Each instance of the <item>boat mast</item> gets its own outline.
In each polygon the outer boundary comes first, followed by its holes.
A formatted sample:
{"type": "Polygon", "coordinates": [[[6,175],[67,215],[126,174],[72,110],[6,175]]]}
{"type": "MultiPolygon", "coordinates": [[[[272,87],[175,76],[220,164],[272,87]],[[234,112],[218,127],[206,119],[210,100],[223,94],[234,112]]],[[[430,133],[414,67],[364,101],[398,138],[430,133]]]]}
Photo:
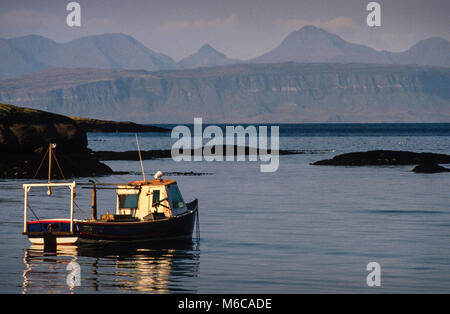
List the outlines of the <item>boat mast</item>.
{"type": "Polygon", "coordinates": [[[146,180],[143,164],[143,163],[142,159],[141,154],[139,143],[137,133],[135,133],[137,146],[138,150],[139,157],[140,161],[141,169],[143,177],[144,183],[146,180]]]}
{"type": "Polygon", "coordinates": [[[91,196],[91,204],[92,216],[92,220],[97,220],[97,194],[96,190],[97,190],[95,182],[93,180],[89,180],[93,185],[91,196]]]}
{"type": "MultiPolygon", "coordinates": [[[[51,173],[52,159],[53,151],[52,151],[56,146],[56,144],[50,143],[49,145],[48,154],[49,158],[48,175],[48,184],[52,183],[51,182],[51,173]]],[[[48,186],[48,188],[47,195],[51,196],[52,195],[52,191],[50,186],[48,186]]]]}

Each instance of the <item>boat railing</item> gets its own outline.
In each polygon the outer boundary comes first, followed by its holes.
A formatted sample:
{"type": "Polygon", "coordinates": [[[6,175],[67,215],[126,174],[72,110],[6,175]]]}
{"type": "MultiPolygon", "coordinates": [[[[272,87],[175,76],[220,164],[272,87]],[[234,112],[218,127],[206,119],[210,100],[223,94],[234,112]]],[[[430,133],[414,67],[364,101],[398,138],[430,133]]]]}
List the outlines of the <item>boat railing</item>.
{"type": "Polygon", "coordinates": [[[73,233],[74,211],[74,206],[75,190],[76,184],[74,180],[73,182],[55,183],[39,183],[27,184],[23,184],[24,194],[24,233],[28,232],[27,231],[28,207],[29,207],[28,200],[28,194],[32,187],[47,187],[49,192],[51,192],[51,187],[61,187],[68,186],[71,192],[70,203],[70,232],[73,233]]]}

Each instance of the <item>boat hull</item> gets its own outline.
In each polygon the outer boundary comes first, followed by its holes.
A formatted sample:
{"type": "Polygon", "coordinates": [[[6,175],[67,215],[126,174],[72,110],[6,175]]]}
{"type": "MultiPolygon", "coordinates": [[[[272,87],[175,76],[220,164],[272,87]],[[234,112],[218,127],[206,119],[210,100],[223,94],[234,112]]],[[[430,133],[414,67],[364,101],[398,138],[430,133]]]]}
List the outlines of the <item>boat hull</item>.
{"type": "Polygon", "coordinates": [[[157,220],[147,221],[133,221],[127,222],[74,220],[73,231],[70,233],[70,220],[66,219],[60,219],[41,221],[32,221],[27,223],[27,234],[30,242],[34,244],[44,245],[47,237],[53,238],[58,245],[67,245],[87,243],[135,242],[140,242],[191,238],[195,224],[195,220],[198,209],[197,207],[181,215],[157,220]]]}
{"type": "Polygon", "coordinates": [[[180,216],[176,216],[169,218],[147,222],[77,222],[77,226],[79,237],[78,242],[129,242],[172,239],[192,237],[193,230],[195,225],[195,219],[196,211],[192,211],[180,216]]]}

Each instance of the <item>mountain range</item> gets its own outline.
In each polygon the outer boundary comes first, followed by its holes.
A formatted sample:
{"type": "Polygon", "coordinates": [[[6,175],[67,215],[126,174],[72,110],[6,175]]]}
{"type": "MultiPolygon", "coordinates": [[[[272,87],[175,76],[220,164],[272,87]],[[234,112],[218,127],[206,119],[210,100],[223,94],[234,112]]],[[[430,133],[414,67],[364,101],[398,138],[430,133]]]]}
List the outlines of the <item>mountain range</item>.
{"type": "Polygon", "coordinates": [[[153,71],[218,66],[241,63],[271,63],[292,61],[297,62],[332,62],[345,63],[352,62],[378,64],[407,64],[430,65],[450,67],[450,42],[442,38],[434,37],[419,42],[406,51],[400,52],[379,51],[366,46],[348,42],[336,35],[314,26],[306,26],[289,34],[280,45],[256,58],[243,61],[229,58],[208,44],[204,45],[195,53],[177,62],[168,56],[151,50],[132,37],[124,34],[106,34],[83,37],[66,43],[59,43],[41,36],[35,35],[9,39],[0,39],[0,78],[11,78],[44,69],[61,67],[68,68],[85,68],[143,70],[153,71]]]}
{"type": "Polygon", "coordinates": [[[207,44],[191,55],[176,63],[171,57],[151,50],[130,36],[122,34],[107,34],[84,37],[65,43],[58,43],[41,36],[33,35],[10,39],[0,39],[0,102],[68,115],[120,121],[132,121],[144,123],[192,123],[194,117],[203,117],[208,123],[357,122],[450,122],[450,42],[442,38],[430,38],[419,42],[404,52],[378,51],[369,47],[348,42],[338,36],[313,26],[307,26],[291,33],[275,48],[254,59],[243,61],[230,58],[207,44]]]}
{"type": "Polygon", "coordinates": [[[177,64],[171,57],[152,51],[130,36],[122,34],[105,34],[93,36],[84,37],[65,43],[59,43],[41,36],[33,35],[10,39],[0,39],[0,78],[12,77],[33,72],[37,70],[59,67],[71,68],[88,67],[104,69],[139,69],[154,70],[179,68],[177,64]]]}

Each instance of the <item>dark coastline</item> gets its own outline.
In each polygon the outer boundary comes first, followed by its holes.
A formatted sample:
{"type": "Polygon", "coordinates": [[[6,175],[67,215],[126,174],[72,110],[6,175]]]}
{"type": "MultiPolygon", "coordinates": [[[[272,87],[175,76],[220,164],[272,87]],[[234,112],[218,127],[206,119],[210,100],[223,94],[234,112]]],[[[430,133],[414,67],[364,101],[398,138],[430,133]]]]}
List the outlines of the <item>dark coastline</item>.
{"type": "Polygon", "coordinates": [[[145,133],[146,132],[158,132],[156,133],[170,132],[170,130],[159,126],[147,125],[139,124],[127,121],[125,122],[111,121],[94,119],[86,118],[70,117],[80,128],[86,132],[91,132],[95,133],[100,132],[114,132],[112,133],[121,132],[130,132],[134,133],[139,132],[145,133]]]}
{"type": "MultiPolygon", "coordinates": [[[[96,151],[92,152],[93,156],[94,156],[100,160],[131,160],[135,161],[139,160],[139,152],[136,150],[131,150],[129,151],[118,152],[114,151],[96,151]]],[[[171,150],[168,149],[164,150],[153,150],[141,151],[140,153],[143,160],[150,160],[158,158],[171,158],[172,154],[171,150]]],[[[232,148],[235,156],[240,155],[240,150],[245,150],[243,155],[247,156],[252,154],[249,147],[240,147],[235,144],[232,148]]],[[[279,150],[278,153],[280,155],[284,155],[305,154],[301,151],[285,150],[279,150]]],[[[192,156],[197,152],[203,156],[208,155],[203,153],[205,149],[209,150],[210,147],[201,147],[203,148],[196,149],[191,150],[190,154],[185,153],[192,156]]],[[[222,149],[224,155],[228,147],[225,144],[222,149]]],[[[211,157],[215,152],[214,146],[211,150],[211,157]]]]}
{"type": "Polygon", "coordinates": [[[41,179],[48,178],[48,174],[50,145],[52,146],[52,159],[53,164],[51,178],[65,179],[75,177],[107,175],[112,174],[113,170],[93,156],[87,147],[88,143],[86,132],[79,127],[73,120],[65,116],[42,111],[5,104],[0,104],[0,179],[41,179]]]}

